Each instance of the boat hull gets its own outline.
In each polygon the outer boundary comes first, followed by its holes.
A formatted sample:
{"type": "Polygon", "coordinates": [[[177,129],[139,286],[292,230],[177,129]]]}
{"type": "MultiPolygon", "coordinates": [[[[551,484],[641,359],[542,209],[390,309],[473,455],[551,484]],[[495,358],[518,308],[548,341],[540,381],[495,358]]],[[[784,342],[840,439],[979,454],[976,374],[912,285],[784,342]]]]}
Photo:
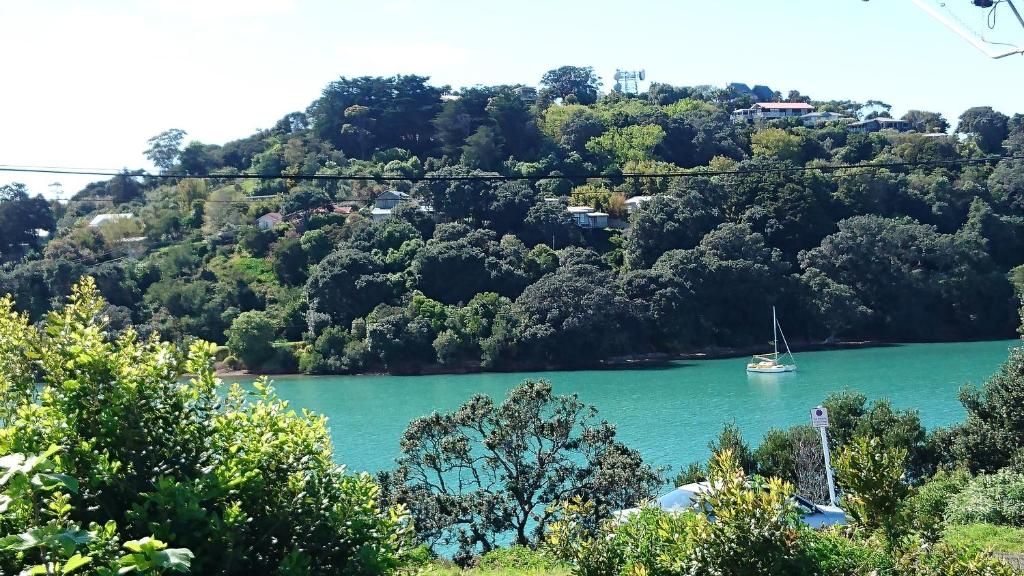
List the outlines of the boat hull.
{"type": "Polygon", "coordinates": [[[785,365],[767,366],[763,367],[759,366],[751,366],[747,365],[746,371],[750,373],[777,373],[794,372],[798,368],[794,365],[785,365]]]}

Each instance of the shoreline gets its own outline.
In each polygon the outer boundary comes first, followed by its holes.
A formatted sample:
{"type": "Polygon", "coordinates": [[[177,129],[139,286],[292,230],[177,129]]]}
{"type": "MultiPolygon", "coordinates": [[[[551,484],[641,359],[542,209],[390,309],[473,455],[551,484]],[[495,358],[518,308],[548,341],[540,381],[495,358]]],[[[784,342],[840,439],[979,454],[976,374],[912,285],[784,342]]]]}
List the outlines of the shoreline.
{"type": "MultiPolygon", "coordinates": [[[[764,346],[748,346],[744,347],[710,347],[675,353],[648,353],[617,356],[591,363],[572,365],[511,364],[500,369],[482,369],[479,364],[465,364],[453,366],[432,365],[416,367],[407,371],[368,371],[342,375],[347,376],[402,376],[491,373],[530,372],[566,372],[588,370],[615,370],[666,365],[674,361],[727,359],[748,356],[764,351],[764,346]]],[[[796,342],[791,347],[792,353],[890,347],[916,343],[912,342],[892,342],[872,340],[859,341],[815,342],[796,342]]],[[[268,376],[335,376],[330,374],[308,374],[296,372],[256,372],[218,367],[215,372],[218,377],[235,377],[233,378],[268,376]]],[[[988,340],[958,340],[926,343],[958,343],[988,340]]]]}

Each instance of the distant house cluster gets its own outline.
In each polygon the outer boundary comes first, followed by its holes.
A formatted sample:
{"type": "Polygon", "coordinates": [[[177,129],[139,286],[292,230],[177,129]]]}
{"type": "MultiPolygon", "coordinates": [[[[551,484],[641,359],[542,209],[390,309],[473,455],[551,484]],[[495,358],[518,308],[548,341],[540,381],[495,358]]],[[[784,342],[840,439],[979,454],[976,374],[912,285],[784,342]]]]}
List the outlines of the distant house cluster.
{"type": "Polygon", "coordinates": [[[903,120],[882,117],[861,121],[833,112],[827,111],[817,112],[811,104],[800,102],[759,102],[754,104],[749,108],[737,109],[732,114],[733,120],[739,122],[752,122],[783,118],[792,118],[799,119],[805,127],[814,127],[830,122],[843,122],[849,131],[855,133],[863,133],[876,132],[882,130],[895,130],[901,132],[914,131],[913,124],[903,120]]]}

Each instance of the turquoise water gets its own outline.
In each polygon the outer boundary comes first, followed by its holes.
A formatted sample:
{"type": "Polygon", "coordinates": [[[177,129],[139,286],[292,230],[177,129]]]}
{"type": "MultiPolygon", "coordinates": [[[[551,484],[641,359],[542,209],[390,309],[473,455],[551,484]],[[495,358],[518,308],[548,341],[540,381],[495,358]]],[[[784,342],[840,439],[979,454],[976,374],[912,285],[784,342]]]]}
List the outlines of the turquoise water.
{"type": "Polygon", "coordinates": [[[335,447],[336,460],[354,471],[376,471],[392,467],[399,450],[399,438],[410,420],[431,412],[453,410],[476,392],[501,397],[511,387],[528,378],[546,378],[560,394],[574,393],[599,409],[601,416],[617,426],[620,440],[640,450],[646,460],[656,465],[671,465],[673,469],[708,456],[707,444],[726,422],[734,421],[754,446],[769,428],[808,422],[810,410],[831,392],[846,389],[858,390],[873,398],[890,398],[896,407],[918,409],[925,426],[947,425],[961,420],[964,412],[955,394],[966,383],[982,384],[1005,361],[1009,347],[1022,345],[1020,341],[1003,341],[939,344],[912,344],[880,348],[796,354],[799,372],[773,375],[748,375],[744,370],[747,358],[676,362],[663,367],[617,370],[412,376],[279,377],[274,380],[279,394],[298,408],[308,408],[327,415],[335,447]]]}

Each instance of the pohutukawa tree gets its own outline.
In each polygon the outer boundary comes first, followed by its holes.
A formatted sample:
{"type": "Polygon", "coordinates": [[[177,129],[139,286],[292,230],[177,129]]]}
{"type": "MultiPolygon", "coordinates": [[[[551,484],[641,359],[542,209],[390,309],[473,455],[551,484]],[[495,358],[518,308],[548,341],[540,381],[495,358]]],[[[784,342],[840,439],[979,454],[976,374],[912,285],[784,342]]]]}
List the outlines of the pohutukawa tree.
{"type": "Polygon", "coordinates": [[[476,395],[452,413],[436,413],[414,420],[403,435],[397,470],[381,474],[379,480],[393,501],[405,504],[413,515],[418,536],[431,545],[459,545],[456,561],[466,561],[473,555],[505,544],[534,545],[557,513],[552,505],[578,497],[592,502],[595,519],[607,516],[612,510],[630,507],[649,497],[660,484],[659,473],[643,462],[639,454],[616,440],[615,427],[597,417],[597,410],[579,400],[575,395],[557,396],[546,381],[527,381],[510,391],[506,399],[498,405],[487,395],[476,395]]]}

